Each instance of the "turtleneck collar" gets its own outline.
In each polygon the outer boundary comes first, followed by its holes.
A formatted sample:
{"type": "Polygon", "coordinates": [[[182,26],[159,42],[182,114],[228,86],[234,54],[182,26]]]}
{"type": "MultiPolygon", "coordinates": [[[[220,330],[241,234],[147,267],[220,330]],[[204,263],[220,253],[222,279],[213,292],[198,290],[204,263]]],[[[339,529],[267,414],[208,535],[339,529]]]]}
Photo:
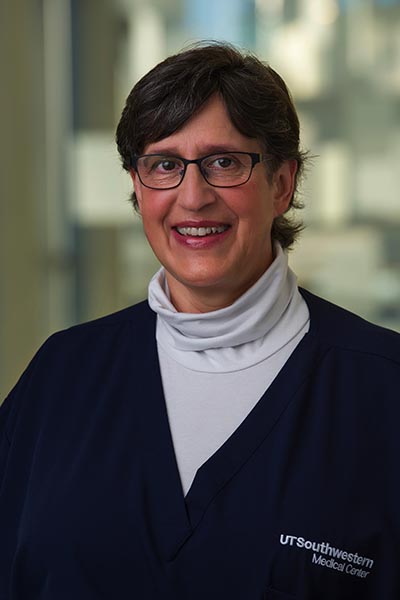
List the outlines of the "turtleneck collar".
{"type": "Polygon", "coordinates": [[[225,372],[245,368],[263,360],[287,344],[302,328],[308,320],[308,310],[297,289],[296,277],[288,267],[287,257],[280,245],[275,244],[275,260],[258,281],[231,305],[219,310],[196,314],[178,312],[169,300],[164,268],[161,268],[154,276],[149,285],[149,306],[158,314],[157,327],[157,341],[170,356],[185,366],[200,371],[225,372]]]}

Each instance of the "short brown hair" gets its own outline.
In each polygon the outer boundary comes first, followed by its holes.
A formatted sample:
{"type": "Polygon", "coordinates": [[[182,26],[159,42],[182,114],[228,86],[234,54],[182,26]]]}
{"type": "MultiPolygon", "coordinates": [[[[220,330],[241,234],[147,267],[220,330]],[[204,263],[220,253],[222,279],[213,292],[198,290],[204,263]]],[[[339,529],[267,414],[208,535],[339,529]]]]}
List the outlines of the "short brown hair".
{"type": "MultiPolygon", "coordinates": [[[[293,159],[297,161],[297,169],[294,192],[288,208],[301,208],[302,204],[297,198],[298,181],[302,174],[307,153],[300,150],[299,121],[291,96],[283,79],[269,66],[250,53],[240,51],[230,44],[215,42],[207,42],[194,45],[164,60],[147,73],[133,88],[128,97],[116,133],[116,140],[124,170],[132,169],[132,156],[141,154],[147,144],[155,142],[169,136],[181,128],[202,106],[214,94],[220,95],[224,102],[231,120],[236,129],[245,136],[257,139],[262,145],[263,151],[271,156],[267,169],[270,177],[284,161],[293,159]]],[[[275,218],[272,228],[272,239],[279,241],[284,248],[290,247],[302,229],[302,224],[285,215],[275,218]]],[[[132,200],[137,208],[136,197],[133,193],[132,200]]]]}

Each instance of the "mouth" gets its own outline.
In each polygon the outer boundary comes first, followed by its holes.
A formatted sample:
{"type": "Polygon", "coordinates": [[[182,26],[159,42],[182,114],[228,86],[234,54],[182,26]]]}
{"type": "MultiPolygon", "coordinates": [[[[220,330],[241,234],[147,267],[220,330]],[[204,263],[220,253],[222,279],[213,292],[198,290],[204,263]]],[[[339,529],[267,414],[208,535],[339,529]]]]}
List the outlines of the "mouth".
{"type": "Polygon", "coordinates": [[[219,226],[210,226],[192,227],[194,226],[186,227],[176,227],[174,228],[179,234],[183,236],[198,237],[204,237],[213,235],[220,234],[226,231],[230,227],[227,225],[223,225],[219,226]]]}

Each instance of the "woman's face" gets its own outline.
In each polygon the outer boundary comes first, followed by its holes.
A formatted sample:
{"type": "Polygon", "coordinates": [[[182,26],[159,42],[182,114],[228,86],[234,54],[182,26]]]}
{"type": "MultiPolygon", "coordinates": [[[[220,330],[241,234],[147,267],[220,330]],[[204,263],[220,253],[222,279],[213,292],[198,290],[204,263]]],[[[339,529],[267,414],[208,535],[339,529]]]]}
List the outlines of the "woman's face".
{"type": "MultiPolygon", "coordinates": [[[[238,187],[228,188],[213,187],[204,180],[196,164],[190,164],[179,187],[168,190],[155,190],[144,187],[134,171],[132,176],[146,236],[155,254],[165,269],[172,302],[179,312],[204,312],[228,306],[257,281],[272,262],[271,227],[274,218],[285,211],[291,198],[296,167],[296,161],[287,161],[277,170],[270,184],[263,164],[256,165],[248,182],[238,187]],[[186,228],[211,228],[219,229],[205,236],[193,236],[186,228]]],[[[223,102],[218,96],[214,96],[180,130],[168,137],[147,145],[143,154],[161,153],[193,159],[218,151],[263,152],[259,142],[240,133],[231,122],[223,102]]]]}

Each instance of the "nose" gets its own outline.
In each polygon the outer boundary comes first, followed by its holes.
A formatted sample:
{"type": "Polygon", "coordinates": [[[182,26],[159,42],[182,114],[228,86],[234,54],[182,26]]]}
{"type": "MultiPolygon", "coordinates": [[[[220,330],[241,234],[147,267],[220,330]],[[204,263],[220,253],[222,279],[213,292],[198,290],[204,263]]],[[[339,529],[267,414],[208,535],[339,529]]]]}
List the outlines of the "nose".
{"type": "Polygon", "coordinates": [[[198,164],[189,164],[186,169],[186,172],[182,182],[177,189],[178,193],[178,202],[185,209],[193,211],[198,211],[207,206],[216,202],[218,196],[216,188],[207,183],[201,173],[198,164]]]}

